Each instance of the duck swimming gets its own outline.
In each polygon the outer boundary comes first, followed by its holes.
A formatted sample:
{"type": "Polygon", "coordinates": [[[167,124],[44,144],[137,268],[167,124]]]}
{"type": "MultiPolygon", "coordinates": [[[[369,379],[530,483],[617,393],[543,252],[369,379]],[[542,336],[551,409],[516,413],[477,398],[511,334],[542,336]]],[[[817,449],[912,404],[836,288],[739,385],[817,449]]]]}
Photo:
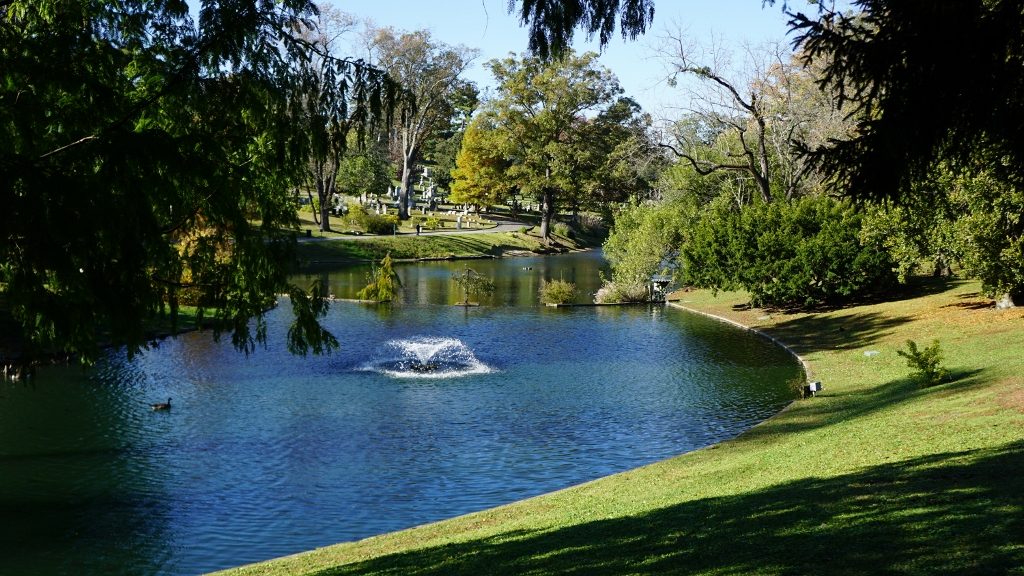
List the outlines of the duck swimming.
{"type": "Polygon", "coordinates": [[[151,408],[155,411],[165,410],[169,410],[171,407],[171,398],[168,398],[167,403],[155,403],[151,404],[151,408]]]}

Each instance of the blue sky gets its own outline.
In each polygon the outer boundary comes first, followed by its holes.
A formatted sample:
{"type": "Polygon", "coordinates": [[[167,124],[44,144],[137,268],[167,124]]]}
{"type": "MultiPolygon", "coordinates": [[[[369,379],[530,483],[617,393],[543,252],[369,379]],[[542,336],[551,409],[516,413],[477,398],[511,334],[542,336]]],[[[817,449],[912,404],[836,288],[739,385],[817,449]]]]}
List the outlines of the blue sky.
{"type": "MultiPolygon", "coordinates": [[[[654,56],[653,46],[668,28],[681,28],[695,43],[706,44],[715,36],[726,46],[737,46],[744,41],[756,44],[768,41],[785,41],[788,48],[786,19],[779,4],[762,8],[762,0],[657,0],[654,27],[634,42],[623,41],[619,35],[605,49],[600,61],[617,75],[624,89],[646,109],[656,114],[661,106],[681,99],[680,88],[669,88],[661,81],[664,77],[663,63],[654,56]]],[[[430,29],[437,40],[454,45],[461,44],[481,50],[481,55],[466,76],[483,88],[494,84],[484,64],[488,59],[506,57],[509,52],[524,52],[527,41],[526,30],[520,27],[516,18],[507,12],[507,0],[333,0],[333,4],[341,10],[360,17],[372,19],[377,25],[394,27],[400,30],[430,29]]],[[[574,45],[578,51],[597,50],[596,43],[586,43],[581,36],[574,45]]]]}

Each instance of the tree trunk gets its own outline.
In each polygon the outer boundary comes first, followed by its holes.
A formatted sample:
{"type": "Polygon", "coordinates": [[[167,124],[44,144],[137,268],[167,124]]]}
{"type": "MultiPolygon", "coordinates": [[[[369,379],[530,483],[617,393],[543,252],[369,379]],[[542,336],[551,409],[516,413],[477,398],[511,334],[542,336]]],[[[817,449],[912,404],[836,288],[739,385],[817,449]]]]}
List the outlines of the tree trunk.
{"type": "Polygon", "coordinates": [[[996,300],[996,309],[1007,309],[1016,307],[1024,303],[1024,288],[1009,291],[1003,294],[996,300]]]}
{"type": "Polygon", "coordinates": [[[406,220],[409,218],[408,201],[410,193],[411,175],[411,171],[413,167],[414,155],[414,151],[411,151],[407,154],[403,155],[403,165],[401,183],[401,188],[398,201],[399,203],[398,215],[400,220],[406,220]]]}
{"type": "Polygon", "coordinates": [[[320,222],[320,230],[324,232],[330,231],[329,215],[329,194],[327,184],[324,179],[318,178],[316,182],[317,195],[319,204],[320,222]]]}
{"type": "Polygon", "coordinates": [[[542,194],[541,219],[541,228],[540,233],[543,240],[546,244],[550,244],[550,227],[552,218],[554,215],[554,192],[549,188],[545,188],[542,194]]]}

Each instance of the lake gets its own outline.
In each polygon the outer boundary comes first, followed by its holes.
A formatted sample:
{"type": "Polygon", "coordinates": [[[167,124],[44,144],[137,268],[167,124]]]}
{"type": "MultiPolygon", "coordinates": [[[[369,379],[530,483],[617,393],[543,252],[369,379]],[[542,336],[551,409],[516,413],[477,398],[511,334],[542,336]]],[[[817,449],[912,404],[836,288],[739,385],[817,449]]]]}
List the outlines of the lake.
{"type": "MultiPolygon", "coordinates": [[[[733,437],[781,409],[794,397],[792,382],[803,375],[797,362],[783,350],[752,334],[703,317],[659,306],[547,308],[536,303],[542,278],[576,281],[586,301],[599,285],[600,253],[591,253],[484,261],[397,265],[405,289],[401,301],[388,307],[335,301],[325,322],[341,341],[342,349],[326,357],[295,358],[284,349],[288,305],[269,314],[270,343],[247,357],[204,333],[185,334],[131,359],[114,350],[93,368],[50,367],[26,383],[0,383],[0,574],[196,574],[421,524],[533,496],[635,467],[733,437]],[[462,298],[450,276],[468,266],[495,279],[498,289],[478,307],[451,306],[462,298]],[[172,398],[172,410],[155,412],[148,405],[172,398]]],[[[339,298],[351,297],[364,284],[365,266],[305,275],[298,280],[323,282],[339,298]]]]}

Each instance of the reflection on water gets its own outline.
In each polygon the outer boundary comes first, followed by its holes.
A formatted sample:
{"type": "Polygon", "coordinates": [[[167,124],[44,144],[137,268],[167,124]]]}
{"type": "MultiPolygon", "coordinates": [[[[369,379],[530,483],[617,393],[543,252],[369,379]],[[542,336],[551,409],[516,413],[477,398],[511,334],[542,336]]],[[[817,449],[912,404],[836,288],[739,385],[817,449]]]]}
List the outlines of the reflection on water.
{"type": "MultiPolygon", "coordinates": [[[[552,257],[539,256],[509,259],[496,259],[402,264],[395,267],[402,283],[401,303],[422,305],[439,304],[456,304],[463,301],[465,295],[451,278],[468,268],[495,281],[496,289],[493,294],[479,297],[474,296],[472,300],[488,306],[531,306],[537,303],[542,282],[562,279],[576,284],[579,290],[577,303],[592,303],[594,295],[600,287],[599,271],[608,272],[608,268],[599,251],[589,251],[552,257]]],[[[299,282],[320,282],[327,292],[339,298],[355,299],[358,291],[366,285],[370,265],[350,266],[343,270],[328,270],[300,276],[299,282]]]]}
{"type": "MultiPolygon", "coordinates": [[[[44,370],[32,384],[0,384],[0,574],[194,574],[423,523],[542,493],[636,466],[733,436],[781,408],[791,397],[786,382],[800,374],[794,360],[755,336],[700,317],[658,307],[548,309],[535,304],[540,269],[555,279],[560,261],[579,278],[586,267],[595,275],[601,260],[587,254],[555,258],[483,262],[499,283],[498,306],[456,307],[457,293],[434,297],[435,284],[447,284],[456,263],[400,267],[405,286],[416,290],[382,316],[380,307],[338,302],[325,320],[343,344],[332,356],[302,359],[287,354],[284,344],[287,306],[270,317],[271,345],[247,358],[204,334],[188,334],[131,360],[114,351],[94,369],[56,368],[44,370]],[[418,362],[423,373],[445,369],[471,371],[457,378],[394,377],[366,365],[418,362]],[[174,398],[171,411],[153,412],[148,403],[174,398]]],[[[351,288],[351,271],[323,278],[340,295],[351,288]]]]}

